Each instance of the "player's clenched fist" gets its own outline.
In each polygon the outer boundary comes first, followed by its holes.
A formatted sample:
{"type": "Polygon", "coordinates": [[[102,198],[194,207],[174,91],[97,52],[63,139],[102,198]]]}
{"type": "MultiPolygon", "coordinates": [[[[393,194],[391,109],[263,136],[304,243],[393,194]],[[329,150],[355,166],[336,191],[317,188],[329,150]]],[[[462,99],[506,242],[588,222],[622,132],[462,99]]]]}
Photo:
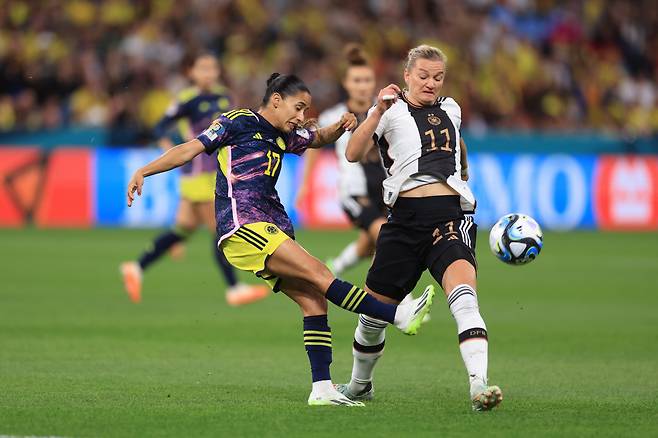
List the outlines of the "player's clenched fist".
{"type": "Polygon", "coordinates": [[[395,84],[389,84],[388,86],[380,90],[377,99],[377,109],[381,115],[396,102],[398,98],[398,94],[402,92],[399,87],[395,84]]]}
{"type": "Polygon", "coordinates": [[[348,131],[352,131],[357,125],[357,121],[356,116],[352,113],[347,112],[343,114],[340,120],[341,127],[345,130],[348,131]]]}

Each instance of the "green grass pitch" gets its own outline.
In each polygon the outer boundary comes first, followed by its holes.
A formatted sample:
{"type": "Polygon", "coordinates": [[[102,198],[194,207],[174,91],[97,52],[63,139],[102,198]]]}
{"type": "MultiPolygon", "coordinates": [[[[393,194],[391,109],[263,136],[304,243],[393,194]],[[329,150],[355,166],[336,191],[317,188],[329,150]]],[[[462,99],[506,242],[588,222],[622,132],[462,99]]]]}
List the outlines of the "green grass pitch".
{"type": "MultiPolygon", "coordinates": [[[[204,232],[191,239],[185,261],[163,260],[145,275],[144,303],[133,306],[122,291],[117,263],[136,254],[156,232],[151,230],[27,230],[0,230],[0,435],[40,435],[76,437],[213,436],[418,436],[658,436],[658,233],[548,233],[540,259],[525,267],[509,267],[497,261],[489,254],[484,233],[479,235],[479,292],[481,309],[490,331],[490,383],[501,385],[506,398],[498,411],[473,414],[467,396],[467,380],[457,345],[455,326],[443,298],[436,301],[431,322],[412,339],[389,329],[386,353],[375,373],[376,399],[365,408],[307,408],[310,374],[302,340],[300,313],[293,303],[280,294],[246,308],[228,308],[223,297],[223,284],[210,256],[210,245],[204,232]]],[[[329,313],[334,336],[333,381],[345,382],[351,370],[351,341],[356,317],[334,306],[329,313]]],[[[332,255],[355,236],[352,232],[298,232],[298,240],[320,259],[332,255]]],[[[367,267],[365,263],[344,277],[362,285],[367,267]]],[[[430,279],[425,276],[415,293],[430,279]]]]}

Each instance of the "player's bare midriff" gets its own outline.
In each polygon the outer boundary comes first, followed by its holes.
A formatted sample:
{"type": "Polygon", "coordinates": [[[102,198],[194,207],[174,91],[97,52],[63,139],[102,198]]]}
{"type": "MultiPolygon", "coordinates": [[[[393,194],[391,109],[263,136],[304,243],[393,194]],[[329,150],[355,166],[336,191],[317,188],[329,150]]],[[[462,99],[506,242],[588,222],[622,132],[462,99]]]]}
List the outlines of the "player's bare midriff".
{"type": "Polygon", "coordinates": [[[420,186],[400,193],[399,197],[412,197],[417,198],[422,197],[437,196],[456,195],[460,194],[445,182],[437,182],[420,186]]]}

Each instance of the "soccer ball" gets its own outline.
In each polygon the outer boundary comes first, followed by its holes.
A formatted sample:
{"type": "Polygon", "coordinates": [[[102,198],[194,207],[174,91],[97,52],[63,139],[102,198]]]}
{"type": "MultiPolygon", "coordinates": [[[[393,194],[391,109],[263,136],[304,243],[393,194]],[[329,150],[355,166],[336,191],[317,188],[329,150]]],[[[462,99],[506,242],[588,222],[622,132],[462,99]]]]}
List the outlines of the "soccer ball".
{"type": "Polygon", "coordinates": [[[541,229],[537,222],[529,216],[522,214],[514,213],[502,216],[491,229],[489,239],[490,248],[495,256],[502,261],[508,264],[519,265],[526,264],[535,259],[542,249],[543,243],[543,234],[541,229]]]}

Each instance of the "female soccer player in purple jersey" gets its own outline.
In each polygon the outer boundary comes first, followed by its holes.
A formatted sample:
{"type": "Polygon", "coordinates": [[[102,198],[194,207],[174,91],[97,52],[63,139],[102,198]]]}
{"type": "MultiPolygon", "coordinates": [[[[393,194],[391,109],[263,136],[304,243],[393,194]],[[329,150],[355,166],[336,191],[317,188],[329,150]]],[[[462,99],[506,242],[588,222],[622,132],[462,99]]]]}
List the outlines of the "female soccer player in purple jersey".
{"type": "MultiPolygon", "coordinates": [[[[375,244],[380,228],[386,221],[387,213],[382,194],[382,184],[386,176],[378,150],[374,147],[364,155],[363,159],[354,163],[349,162],[344,155],[350,137],[349,133],[335,141],[335,151],[338,159],[339,177],[339,197],[341,205],[353,226],[360,231],[357,240],[351,243],[337,256],[327,261],[328,266],[337,277],[364,258],[369,258],[374,254],[375,244]]],[[[365,120],[368,110],[372,105],[375,98],[375,73],[363,49],[359,45],[351,44],[345,48],[345,65],[341,84],[347,93],[347,100],[324,111],[318,119],[321,125],[347,111],[355,113],[358,121],[365,120]]],[[[299,203],[304,202],[306,192],[313,167],[319,156],[320,150],[310,150],[304,158],[304,181],[301,186],[298,196],[299,203]]]]}
{"type": "MultiPolygon", "coordinates": [[[[469,214],[475,210],[475,199],[467,183],[466,148],[460,135],[461,109],[454,99],[440,96],[446,72],[447,58],[438,48],[422,45],[409,51],[404,77],[408,90],[402,92],[394,83],[381,90],[376,104],[369,112],[368,117],[351,136],[346,152],[347,160],[358,161],[374,142],[378,145],[389,176],[384,182],[384,200],[391,209],[388,222],[382,226],[377,242],[375,256],[366,281],[366,289],[383,302],[399,303],[414,287],[424,271],[428,270],[445,291],[450,310],[456,322],[462,357],[469,376],[471,402],[474,410],[489,410],[502,402],[502,391],[496,386],[487,386],[488,342],[486,326],[480,314],[476,291],[476,268],[475,249],[476,227],[469,214]]],[[[353,347],[354,363],[350,384],[337,386],[342,393],[355,400],[371,399],[373,395],[372,379],[373,369],[384,348],[386,322],[362,315],[357,326],[353,347]]]]}
{"type": "Polygon", "coordinates": [[[266,92],[258,112],[243,109],[226,112],[195,139],[172,148],[157,159],[136,171],[128,185],[127,198],[129,207],[142,191],[145,177],[179,167],[203,152],[211,154],[218,150],[218,165],[215,194],[215,204],[220,245],[229,261],[237,268],[254,273],[265,281],[276,291],[282,291],[300,306],[303,315],[304,343],[310,362],[313,385],[308,401],[309,405],[331,405],[362,406],[337,392],[332,383],[329,370],[332,359],[331,333],[327,317],[327,300],[347,310],[368,315],[392,324],[407,334],[415,334],[431,306],[434,290],[430,286],[422,296],[406,305],[384,304],[356,286],[335,278],[329,269],[294,240],[294,229],[274,187],[281,171],[283,153],[301,154],[308,148],[317,148],[335,141],[346,131],[356,127],[356,117],[350,113],[343,113],[338,121],[324,128],[308,129],[305,113],[311,103],[311,95],[305,84],[294,75],[280,75],[276,73],[268,79],[266,92]]]}
{"type": "MultiPolygon", "coordinates": [[[[200,225],[204,225],[211,231],[215,261],[222,272],[228,285],[225,296],[229,305],[238,305],[245,304],[265,298],[270,292],[266,287],[246,285],[238,282],[234,270],[217,244],[215,219],[213,202],[214,196],[216,156],[201,155],[181,167],[180,196],[175,226],[159,235],[137,260],[122,263],[120,267],[123,278],[125,290],[133,302],[140,302],[142,297],[142,284],[143,272],[168,251],[183,243],[200,225]]],[[[161,148],[165,151],[175,146],[166,134],[170,126],[177,122],[180,137],[189,141],[200,133],[215,118],[230,107],[230,100],[224,87],[219,84],[220,70],[216,56],[207,52],[191,57],[185,64],[188,74],[194,85],[181,91],[176,100],[170,107],[155,128],[161,148]]]]}

